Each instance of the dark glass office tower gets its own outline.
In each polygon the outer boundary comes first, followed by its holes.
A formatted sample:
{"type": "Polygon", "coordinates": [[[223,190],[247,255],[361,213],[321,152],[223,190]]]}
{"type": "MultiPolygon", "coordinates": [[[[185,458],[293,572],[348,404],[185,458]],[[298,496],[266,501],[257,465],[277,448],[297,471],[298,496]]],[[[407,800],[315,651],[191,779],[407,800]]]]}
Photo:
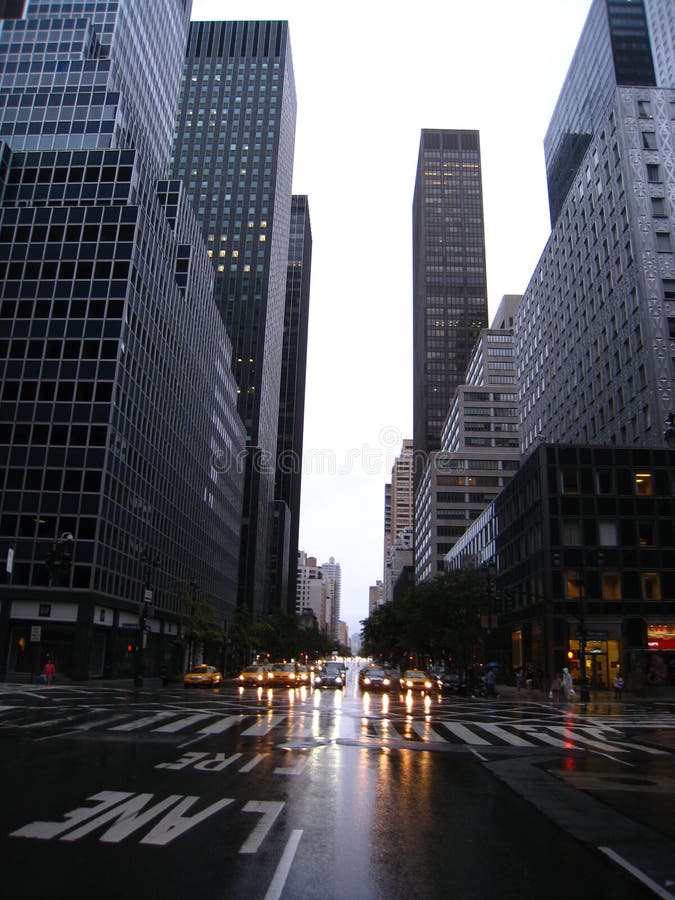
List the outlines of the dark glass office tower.
{"type": "Polygon", "coordinates": [[[4,22],[0,34],[0,410],[0,537],[6,573],[0,592],[0,662],[11,671],[31,676],[50,652],[63,676],[131,675],[139,656],[126,647],[145,647],[146,672],[156,673],[175,647],[191,582],[200,583],[199,597],[212,600],[224,622],[230,622],[235,605],[243,476],[230,461],[244,452],[244,428],[236,412],[236,387],[231,372],[231,345],[212,298],[213,272],[200,229],[179,181],[166,180],[177,97],[189,19],[189,2],[141,3],[126,0],[30,3],[25,20],[4,22]]]}
{"type": "Polygon", "coordinates": [[[248,451],[240,564],[240,600],[258,614],[267,607],[272,512],[274,492],[291,201],[296,105],[288,23],[279,21],[199,22],[191,23],[175,136],[172,175],[183,179],[204,232],[216,272],[214,295],[233,345],[234,373],[239,392],[239,411],[246,428],[248,451]]]}
{"type": "Polygon", "coordinates": [[[645,6],[652,4],[647,0],[594,0],[553,114],[545,139],[545,150],[551,224],[555,225],[565,198],[594,133],[617,87],[635,85],[654,86],[658,84],[653,60],[645,6]]]}
{"type": "Polygon", "coordinates": [[[463,382],[472,349],[488,318],[480,148],[478,131],[423,129],[421,136],[413,205],[413,355],[414,441],[416,480],[420,477],[426,453],[440,449],[442,428],[456,387],[463,382]]]}
{"type": "Polygon", "coordinates": [[[308,327],[309,312],[312,239],[308,200],[307,196],[293,196],[292,202],[284,326],[277,452],[278,470],[275,494],[275,506],[270,589],[270,607],[294,613],[296,596],[298,538],[299,532],[308,327]]]}

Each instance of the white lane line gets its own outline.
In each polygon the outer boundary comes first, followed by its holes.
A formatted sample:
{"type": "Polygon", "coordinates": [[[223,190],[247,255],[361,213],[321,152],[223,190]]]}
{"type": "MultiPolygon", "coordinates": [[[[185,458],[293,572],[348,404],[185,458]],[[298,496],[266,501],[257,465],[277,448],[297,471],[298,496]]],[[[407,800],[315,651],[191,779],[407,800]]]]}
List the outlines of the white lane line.
{"type": "Polygon", "coordinates": [[[284,886],[292,865],[303,832],[300,828],[292,831],[274,875],[264,899],[265,900],[279,900],[282,894],[284,886]]]}
{"type": "Polygon", "coordinates": [[[426,742],[437,742],[448,743],[447,739],[434,730],[433,730],[429,722],[413,721],[412,724],[412,728],[415,733],[426,742]]]}
{"type": "Polygon", "coordinates": [[[619,865],[625,869],[663,900],[675,900],[675,895],[660,885],[635,866],[630,863],[610,848],[608,847],[599,846],[598,849],[619,865]]]}
{"type": "Polygon", "coordinates": [[[153,732],[170,733],[176,732],[211,717],[211,713],[198,713],[175,721],[156,728],[152,729],[153,732]]]}
{"type": "Polygon", "coordinates": [[[242,732],[240,736],[263,736],[268,734],[272,729],[287,717],[283,715],[275,715],[261,719],[249,728],[242,732]]]}

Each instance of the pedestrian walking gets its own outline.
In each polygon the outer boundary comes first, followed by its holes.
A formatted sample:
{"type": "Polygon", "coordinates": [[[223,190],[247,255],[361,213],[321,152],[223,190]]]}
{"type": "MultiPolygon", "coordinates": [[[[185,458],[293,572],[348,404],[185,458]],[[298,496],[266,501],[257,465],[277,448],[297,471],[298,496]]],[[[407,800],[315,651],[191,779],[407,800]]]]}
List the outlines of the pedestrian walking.
{"type": "Polygon", "coordinates": [[[561,690],[562,690],[562,684],[560,675],[556,673],[552,681],[551,686],[549,693],[549,699],[552,699],[555,703],[559,703],[561,690]]]}
{"type": "Polygon", "coordinates": [[[46,684],[50,685],[54,682],[56,670],[53,660],[49,658],[46,663],[44,667],[43,672],[46,684]]]}
{"type": "Polygon", "coordinates": [[[615,677],[613,682],[615,695],[615,700],[622,700],[622,693],[624,686],[624,680],[619,671],[615,677]]]}
{"type": "Polygon", "coordinates": [[[562,678],[562,691],[566,700],[571,701],[575,694],[573,686],[573,680],[568,668],[564,668],[562,678]]]}
{"type": "Polygon", "coordinates": [[[522,669],[519,669],[516,675],[516,679],[515,680],[517,692],[519,695],[525,684],[525,680],[522,669]]]}
{"type": "Polygon", "coordinates": [[[485,679],[487,696],[490,697],[496,697],[496,679],[495,674],[493,669],[490,669],[487,674],[485,679]]]}

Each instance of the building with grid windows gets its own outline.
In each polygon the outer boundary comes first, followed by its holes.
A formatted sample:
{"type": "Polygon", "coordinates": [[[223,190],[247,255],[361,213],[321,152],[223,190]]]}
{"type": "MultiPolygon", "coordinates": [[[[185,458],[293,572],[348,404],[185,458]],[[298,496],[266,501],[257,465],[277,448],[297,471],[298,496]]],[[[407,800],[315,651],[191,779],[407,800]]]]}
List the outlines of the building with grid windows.
{"type": "Polygon", "coordinates": [[[274,508],[280,389],[291,211],[296,102],[288,23],[280,21],[195,21],[190,26],[174,141],[172,175],[184,182],[202,228],[215,269],[214,296],[233,346],[233,369],[237,385],[240,415],[245,426],[248,451],[240,559],[239,600],[256,613],[262,613],[268,606],[272,512],[274,508]]]}
{"type": "Polygon", "coordinates": [[[295,606],[296,588],[296,567],[289,562],[297,560],[300,512],[309,307],[312,239],[307,196],[293,196],[292,203],[281,377],[277,453],[277,479],[275,493],[269,608],[292,612],[295,606]]]}
{"type": "MultiPolygon", "coordinates": [[[[463,382],[470,355],[481,329],[487,326],[488,320],[480,146],[478,131],[422,129],[413,201],[413,440],[416,460],[422,460],[425,454],[440,449],[442,428],[456,387],[463,382]]],[[[423,467],[420,463],[416,468],[417,484],[423,467]]]]}
{"type": "Polygon", "coordinates": [[[539,441],[657,445],[663,442],[664,424],[674,409],[675,364],[675,85],[665,63],[654,65],[653,38],[658,36],[658,47],[673,46],[674,17],[659,20],[659,4],[613,0],[594,0],[553,116],[545,142],[553,230],[524,295],[516,320],[522,451],[527,452],[539,441]]]}
{"type": "Polygon", "coordinates": [[[0,591],[0,663],[3,670],[29,675],[38,671],[45,654],[52,654],[62,675],[80,678],[132,673],[143,658],[149,674],[166,664],[180,669],[180,623],[195,595],[214,606],[223,625],[231,622],[235,606],[243,485],[244,429],[236,411],[236,387],[231,372],[231,345],[212,297],[213,271],[201,233],[180,182],[166,180],[190,6],[181,0],[164,0],[160,17],[154,5],[115,0],[65,3],[32,2],[23,20],[4,21],[0,33],[0,379],[0,455],[3,473],[0,530],[6,572],[0,591]]]}
{"type": "Polygon", "coordinates": [[[500,304],[491,327],[482,330],[471,355],[464,382],[457,387],[443,426],[441,450],[430,454],[430,462],[426,467],[416,497],[414,556],[415,578],[417,582],[426,580],[445,570],[445,557],[456,541],[509,481],[519,464],[518,408],[515,375],[515,347],[513,323],[521,296],[506,295],[500,304]]]}
{"type": "Polygon", "coordinates": [[[493,563],[498,576],[486,603],[497,616],[498,626],[488,638],[490,657],[499,660],[507,671],[523,667],[542,674],[547,685],[554,673],[569,665],[577,682],[583,663],[590,689],[609,689],[619,668],[624,673],[628,690],[657,694],[660,688],[675,685],[675,451],[663,448],[538,444],[506,487],[447,555],[448,568],[493,563]],[[582,636],[585,650],[580,659],[582,636]]]}

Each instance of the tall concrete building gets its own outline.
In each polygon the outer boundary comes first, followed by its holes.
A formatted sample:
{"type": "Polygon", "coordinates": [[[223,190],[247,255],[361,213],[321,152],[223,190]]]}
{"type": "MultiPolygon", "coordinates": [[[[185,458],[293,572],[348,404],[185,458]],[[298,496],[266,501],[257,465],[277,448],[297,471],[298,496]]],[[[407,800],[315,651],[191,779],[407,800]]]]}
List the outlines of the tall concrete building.
{"type": "Polygon", "coordinates": [[[424,455],[440,449],[442,429],[454,391],[463,380],[470,355],[480,332],[488,323],[480,144],[478,131],[422,129],[413,202],[413,440],[416,457],[416,483],[422,475],[424,455]]]}
{"type": "Polygon", "coordinates": [[[341,566],[332,555],[327,563],[322,563],[321,570],[325,578],[332,580],[334,586],[333,597],[333,618],[331,624],[331,636],[338,639],[338,624],[340,617],[341,591],[341,566]]]}
{"type": "Polygon", "coordinates": [[[311,611],[316,621],[319,631],[323,634],[334,639],[336,638],[335,593],[335,581],[318,565],[316,557],[309,556],[303,551],[299,551],[297,561],[296,596],[296,605],[295,610],[297,617],[306,618],[311,611]]]}
{"type": "Polygon", "coordinates": [[[527,452],[539,441],[556,442],[662,445],[665,424],[674,409],[673,394],[675,374],[675,140],[672,126],[675,113],[672,56],[674,17],[664,12],[668,4],[622,0],[594,0],[548,130],[545,145],[553,230],[520,305],[516,320],[522,451],[527,452]]]}
{"type": "Polygon", "coordinates": [[[0,254],[3,261],[0,276],[0,454],[4,477],[0,502],[0,537],[7,575],[0,589],[0,666],[18,674],[38,671],[42,654],[53,654],[62,673],[77,678],[131,673],[141,655],[127,653],[127,644],[144,648],[147,672],[170,660],[191,585],[199,584],[199,596],[214,603],[223,624],[231,622],[235,607],[244,476],[220,462],[244,452],[245,432],[237,414],[230,341],[212,298],[213,273],[201,232],[179,181],[166,180],[190,8],[183,0],[163,0],[159,17],[156,5],[120,0],[72,0],[68,3],[30,3],[24,20],[4,20],[0,34],[0,254]]]}
{"type": "Polygon", "coordinates": [[[291,215],[296,99],[287,21],[198,21],[190,25],[175,134],[171,174],[184,181],[203,231],[215,269],[214,296],[233,345],[234,373],[239,393],[239,412],[246,429],[247,457],[241,552],[239,600],[258,614],[267,609],[272,539],[271,526],[274,501],[285,307],[291,215]]]}
{"type": "Polygon", "coordinates": [[[296,566],[300,513],[307,353],[312,240],[308,201],[307,196],[293,196],[285,308],[277,451],[277,476],[275,496],[269,607],[289,612],[294,610],[296,591],[296,566]]]}
{"type": "Polygon", "coordinates": [[[491,328],[482,330],[473,350],[463,383],[456,388],[442,431],[442,449],[431,454],[417,493],[414,548],[415,581],[424,581],[445,570],[445,557],[457,540],[511,478],[519,464],[518,407],[516,387],[514,320],[520,299],[519,295],[507,295],[502,299],[491,328]]]}

